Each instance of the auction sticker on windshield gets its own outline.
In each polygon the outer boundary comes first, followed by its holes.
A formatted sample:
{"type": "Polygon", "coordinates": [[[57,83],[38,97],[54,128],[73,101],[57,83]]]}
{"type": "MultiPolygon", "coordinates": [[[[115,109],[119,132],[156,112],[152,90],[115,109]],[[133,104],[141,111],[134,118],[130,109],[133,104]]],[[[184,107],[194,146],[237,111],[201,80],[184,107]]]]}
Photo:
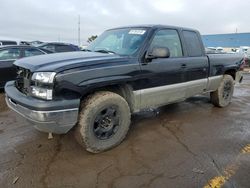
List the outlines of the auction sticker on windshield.
{"type": "Polygon", "coordinates": [[[147,31],[145,30],[131,30],[130,29],[129,34],[142,35],[147,31]]]}

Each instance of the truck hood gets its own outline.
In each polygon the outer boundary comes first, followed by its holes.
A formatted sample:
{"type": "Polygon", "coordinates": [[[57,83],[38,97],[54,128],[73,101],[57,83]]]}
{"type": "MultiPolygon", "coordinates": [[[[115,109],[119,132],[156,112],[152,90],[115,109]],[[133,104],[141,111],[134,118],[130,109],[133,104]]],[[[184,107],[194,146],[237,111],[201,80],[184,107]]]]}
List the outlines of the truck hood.
{"type": "Polygon", "coordinates": [[[26,58],[18,59],[20,60],[15,61],[14,65],[28,69],[32,72],[40,72],[44,71],[44,72],[48,71],[53,72],[59,72],[71,69],[82,67],[86,67],[116,62],[124,61],[128,58],[113,54],[109,54],[94,52],[66,52],[64,53],[59,53],[44,55],[35,56],[26,58]]]}

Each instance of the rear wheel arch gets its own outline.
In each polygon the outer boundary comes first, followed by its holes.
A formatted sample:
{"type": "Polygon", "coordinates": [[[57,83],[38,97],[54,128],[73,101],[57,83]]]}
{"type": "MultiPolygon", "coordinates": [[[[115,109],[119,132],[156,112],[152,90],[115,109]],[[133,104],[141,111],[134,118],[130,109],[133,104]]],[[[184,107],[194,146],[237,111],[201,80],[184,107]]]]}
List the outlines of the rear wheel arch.
{"type": "Polygon", "coordinates": [[[210,93],[211,102],[216,106],[219,107],[225,107],[229,105],[231,101],[231,99],[233,95],[234,89],[234,80],[232,76],[228,74],[225,74],[217,90],[210,93]]]}
{"type": "Polygon", "coordinates": [[[232,77],[235,81],[236,75],[236,70],[234,69],[229,69],[225,71],[224,75],[228,75],[232,76],[232,77]]]}

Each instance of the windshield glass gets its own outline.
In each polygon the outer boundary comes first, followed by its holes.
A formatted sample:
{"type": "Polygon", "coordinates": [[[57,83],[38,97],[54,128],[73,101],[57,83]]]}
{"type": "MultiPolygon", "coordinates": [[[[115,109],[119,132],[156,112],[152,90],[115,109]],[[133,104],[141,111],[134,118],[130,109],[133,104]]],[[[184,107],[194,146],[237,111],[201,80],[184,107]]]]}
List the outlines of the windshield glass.
{"type": "Polygon", "coordinates": [[[87,47],[87,50],[100,52],[105,53],[112,53],[120,55],[131,55],[138,51],[138,50],[143,43],[145,39],[147,31],[147,29],[145,28],[126,28],[124,29],[120,29],[110,30],[106,31],[102,34],[87,47]]]}

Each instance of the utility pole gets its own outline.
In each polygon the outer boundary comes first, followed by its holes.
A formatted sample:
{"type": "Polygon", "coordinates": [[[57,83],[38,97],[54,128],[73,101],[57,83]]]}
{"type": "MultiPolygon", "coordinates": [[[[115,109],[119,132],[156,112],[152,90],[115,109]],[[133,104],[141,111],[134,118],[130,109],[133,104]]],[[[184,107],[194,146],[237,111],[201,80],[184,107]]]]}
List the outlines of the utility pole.
{"type": "Polygon", "coordinates": [[[81,26],[80,23],[81,25],[80,20],[80,15],[78,15],[78,46],[82,45],[81,44],[80,39],[80,34],[81,30],[80,29],[81,26]]]}

